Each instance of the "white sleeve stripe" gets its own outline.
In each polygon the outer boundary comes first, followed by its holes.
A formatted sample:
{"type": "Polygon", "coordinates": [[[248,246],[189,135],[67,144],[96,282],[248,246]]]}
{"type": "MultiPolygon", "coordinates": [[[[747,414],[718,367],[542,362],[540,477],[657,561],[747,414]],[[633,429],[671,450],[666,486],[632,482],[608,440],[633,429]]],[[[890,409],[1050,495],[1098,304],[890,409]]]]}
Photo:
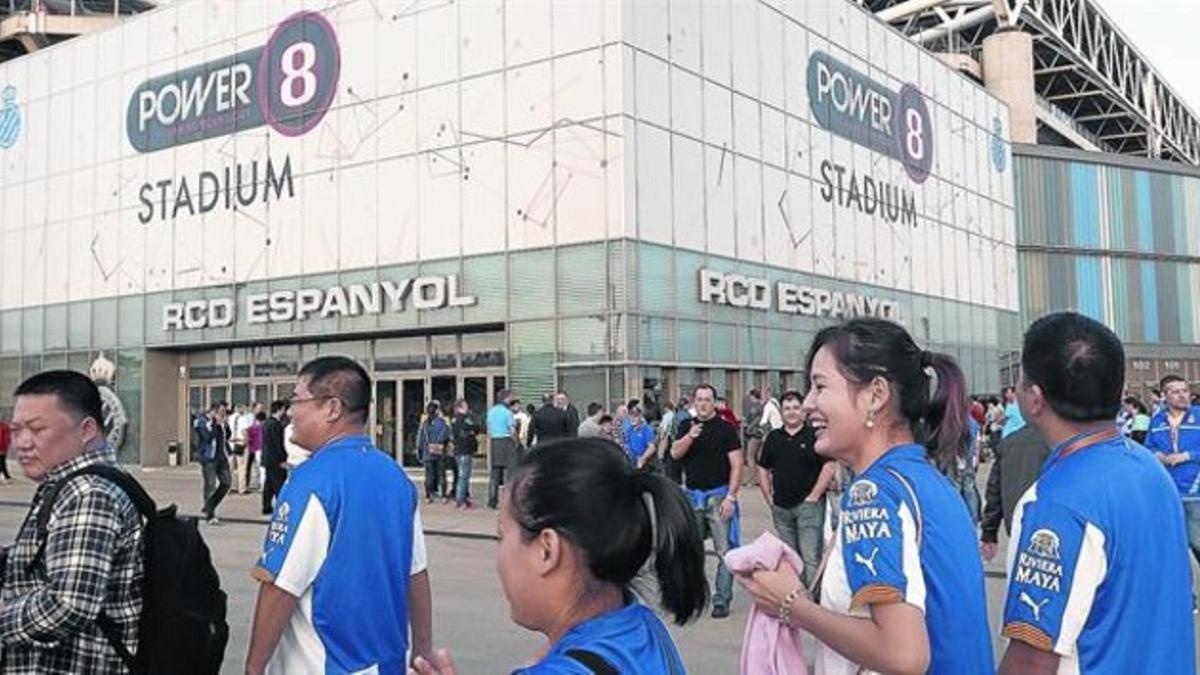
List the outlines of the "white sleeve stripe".
{"type": "Polygon", "coordinates": [[[1020,542],[1024,512],[1026,504],[1037,501],[1037,482],[1035,481],[1026,491],[1018,501],[1013,513],[1011,530],[1006,549],[1006,579],[1011,583],[1016,555],[1019,545],[1014,545],[1013,542],[1020,542]]]}
{"type": "Polygon", "coordinates": [[[921,566],[919,545],[916,539],[917,523],[911,511],[906,503],[901,502],[898,511],[902,532],[902,567],[906,582],[906,591],[904,601],[924,611],[926,596],[926,587],[921,566]]]}
{"type": "Polygon", "coordinates": [[[417,574],[427,569],[427,557],[425,541],[422,522],[419,507],[414,512],[412,536],[412,556],[410,568],[410,576],[417,574]]]}
{"type": "Polygon", "coordinates": [[[1075,653],[1077,640],[1090,613],[1097,589],[1107,575],[1107,561],[1104,548],[1105,534],[1091,523],[1087,523],[1075,567],[1073,578],[1063,616],[1055,651],[1063,656],[1071,656],[1075,653]]]}
{"type": "Polygon", "coordinates": [[[321,503],[314,494],[310,496],[300,521],[296,526],[296,531],[291,534],[291,542],[285,554],[285,558],[274,581],[274,585],[299,598],[311,586],[322,567],[327,556],[331,536],[328,519],[321,503]]]}

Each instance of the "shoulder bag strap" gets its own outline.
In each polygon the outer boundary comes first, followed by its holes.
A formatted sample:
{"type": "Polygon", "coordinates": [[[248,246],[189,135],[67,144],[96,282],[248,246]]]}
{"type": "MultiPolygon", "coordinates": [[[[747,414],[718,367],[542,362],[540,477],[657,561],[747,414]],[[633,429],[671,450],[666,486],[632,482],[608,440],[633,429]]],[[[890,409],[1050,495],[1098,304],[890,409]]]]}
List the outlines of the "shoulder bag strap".
{"type": "Polygon", "coordinates": [[[580,649],[566,650],[565,655],[577,661],[585,666],[596,675],[619,675],[617,670],[606,660],[596,653],[580,649]]]}

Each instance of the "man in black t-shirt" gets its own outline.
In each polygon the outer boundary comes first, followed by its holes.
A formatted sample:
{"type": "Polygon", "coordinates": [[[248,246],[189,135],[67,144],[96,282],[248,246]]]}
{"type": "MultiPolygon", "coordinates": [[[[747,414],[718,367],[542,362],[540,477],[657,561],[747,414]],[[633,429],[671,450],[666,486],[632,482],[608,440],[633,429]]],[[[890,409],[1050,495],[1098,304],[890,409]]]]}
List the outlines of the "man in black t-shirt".
{"type": "Polygon", "coordinates": [[[805,423],[801,394],[790,390],[781,399],[781,413],[784,426],[767,434],[758,464],[759,487],[771,510],[776,531],[782,540],[800,554],[804,564],[802,583],[809,585],[819,565],[823,548],[825,505],[825,493],[836,471],[836,464],[814,452],[815,432],[805,423]]]}
{"type": "Polygon", "coordinates": [[[676,441],[671,446],[671,458],[682,464],[686,491],[692,504],[703,536],[712,538],[718,557],[712,617],[727,618],[732,597],[732,575],[724,565],[723,556],[736,542],[737,495],[742,467],[741,445],[736,427],[716,415],[716,390],[710,384],[700,384],[693,390],[693,402],[697,415],[679,424],[676,441]]]}

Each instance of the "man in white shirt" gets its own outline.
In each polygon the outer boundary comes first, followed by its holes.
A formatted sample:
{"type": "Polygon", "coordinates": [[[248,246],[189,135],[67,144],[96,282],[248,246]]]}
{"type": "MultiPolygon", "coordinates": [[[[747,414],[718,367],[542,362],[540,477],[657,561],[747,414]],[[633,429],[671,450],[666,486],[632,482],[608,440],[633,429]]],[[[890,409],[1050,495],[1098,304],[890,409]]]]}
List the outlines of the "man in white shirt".
{"type": "Polygon", "coordinates": [[[254,417],[252,413],[248,411],[246,405],[242,403],[238,403],[235,408],[235,412],[231,424],[233,434],[231,444],[232,448],[231,469],[238,494],[245,494],[247,490],[246,467],[246,462],[249,461],[247,445],[247,431],[253,423],[254,417]]]}
{"type": "Polygon", "coordinates": [[[781,411],[780,404],[773,391],[768,389],[764,392],[766,396],[766,400],[763,407],[763,413],[760,421],[760,425],[766,433],[783,427],[783,421],[781,411]]]}

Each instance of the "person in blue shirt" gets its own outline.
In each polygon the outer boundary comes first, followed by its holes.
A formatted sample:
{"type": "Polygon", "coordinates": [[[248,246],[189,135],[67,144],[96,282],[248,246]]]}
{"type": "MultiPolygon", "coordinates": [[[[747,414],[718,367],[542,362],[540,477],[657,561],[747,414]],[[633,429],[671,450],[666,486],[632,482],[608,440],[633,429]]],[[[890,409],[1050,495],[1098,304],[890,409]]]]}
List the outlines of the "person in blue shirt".
{"type": "Polygon", "coordinates": [[[843,495],[840,515],[817,604],[789,565],[738,577],[762,610],[817,638],[816,671],[831,675],[853,675],[865,668],[872,671],[955,675],[993,673],[993,656],[987,617],[983,571],[975,541],[975,530],[959,493],[936,466],[952,460],[967,441],[968,400],[963,373],[951,356],[921,350],[902,326],[882,319],[861,318],[825,328],[814,338],[805,366],[811,383],[803,407],[816,433],[814,451],[848,466],[854,474],[843,495]]]}
{"type": "Polygon", "coordinates": [[[1115,334],[1101,323],[1079,314],[1063,312],[1044,316],[1033,323],[1024,336],[1018,395],[1023,414],[1053,449],[1038,478],[1017,504],[1008,551],[1009,582],[1001,633],[1010,639],[1000,670],[1001,675],[1166,673],[1185,675],[1194,674],[1194,629],[1190,604],[1191,585],[1183,513],[1170,478],[1155,456],[1122,435],[1114,421],[1120,405],[1125,368],[1124,348],[1115,334]]]}
{"type": "MultiPolygon", "coordinates": [[[[660,474],[637,471],[611,442],[598,438],[571,438],[537,446],[521,460],[506,491],[498,525],[497,570],[515,624],[547,636],[548,651],[533,665],[512,671],[520,675],[586,675],[603,672],[673,675],[684,672],[683,662],[660,618],[631,594],[630,584],[652,554],[659,591],[659,604],[680,626],[700,616],[708,600],[703,542],[689,503],[676,485],[660,474]]],[[[455,672],[449,651],[441,650],[432,658],[417,658],[414,669],[421,675],[451,675],[455,672]]]]}
{"type": "Polygon", "coordinates": [[[425,492],[426,504],[441,496],[444,503],[448,502],[450,491],[449,482],[445,480],[444,462],[446,446],[450,439],[450,427],[442,416],[440,403],[435,400],[429,402],[426,407],[426,416],[419,428],[417,437],[418,453],[423,462],[425,471],[425,492]]]}
{"type": "Polygon", "coordinates": [[[1025,422],[1018,404],[1015,388],[1011,386],[1004,388],[1004,394],[1005,402],[1003,412],[1004,416],[1004,420],[1001,432],[1001,438],[1005,438],[1018,431],[1025,426],[1025,422]]]}
{"type": "Polygon", "coordinates": [[[489,440],[489,453],[490,469],[488,507],[494,510],[498,508],[500,487],[505,483],[505,473],[518,462],[519,453],[515,435],[516,429],[516,420],[512,408],[515,398],[511,391],[505,389],[496,394],[495,403],[489,410],[486,416],[486,423],[489,440]]]}
{"type": "Polygon", "coordinates": [[[261,555],[251,575],[260,582],[245,673],[373,673],[393,675],[407,672],[408,633],[412,629],[412,655],[431,654],[432,605],[416,488],[393,459],[373,445],[364,428],[369,415],[372,386],[365,370],[350,358],[329,355],[310,362],[301,369],[290,405],[295,444],[314,449],[310,458],[292,471],[276,502],[261,555]]]}
{"type": "Polygon", "coordinates": [[[638,469],[644,468],[655,457],[657,449],[654,442],[656,438],[656,431],[645,421],[642,408],[638,405],[634,405],[628,408],[628,417],[624,423],[623,434],[624,441],[622,445],[630,460],[638,469]]]}
{"type": "Polygon", "coordinates": [[[1151,421],[1144,445],[1153,452],[1167,469],[1183,502],[1183,506],[1189,546],[1194,557],[1200,563],[1200,406],[1192,406],[1190,390],[1186,381],[1178,375],[1166,375],[1160,384],[1166,406],[1151,421]]]}

